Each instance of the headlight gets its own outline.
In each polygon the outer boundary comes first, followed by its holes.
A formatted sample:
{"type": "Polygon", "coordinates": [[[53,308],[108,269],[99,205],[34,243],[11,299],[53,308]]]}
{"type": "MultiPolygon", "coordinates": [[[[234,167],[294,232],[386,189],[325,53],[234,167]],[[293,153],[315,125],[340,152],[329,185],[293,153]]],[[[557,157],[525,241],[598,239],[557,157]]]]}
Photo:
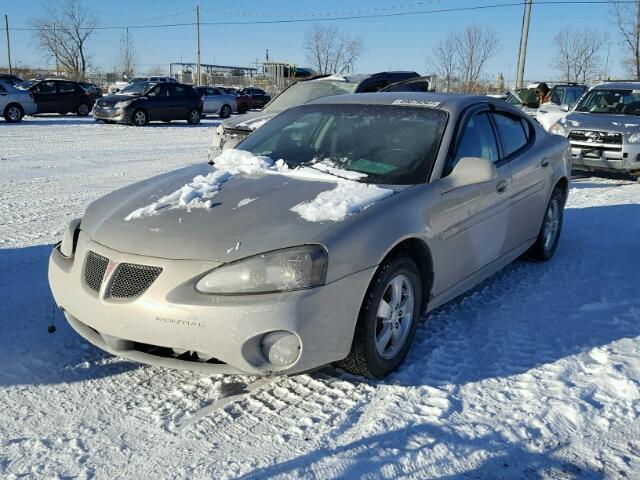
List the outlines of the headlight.
{"type": "Polygon", "coordinates": [[[321,285],[325,282],[328,260],[328,254],[324,247],[317,245],[309,245],[278,250],[257,255],[221,266],[208,273],[197,282],[196,290],[202,293],[218,294],[222,295],[249,294],[289,291],[309,288],[321,285]]]}
{"type": "Polygon", "coordinates": [[[567,134],[565,127],[559,122],[557,122],[551,126],[549,130],[550,133],[563,136],[566,136],[566,132],[567,134]]]}
{"type": "Polygon", "coordinates": [[[73,219],[69,224],[64,234],[63,239],[60,245],[60,251],[64,256],[69,258],[73,257],[77,243],[78,238],[81,219],[73,219]]]}
{"type": "Polygon", "coordinates": [[[631,134],[627,139],[627,143],[630,144],[636,144],[640,143],[640,132],[636,132],[638,133],[631,134]]]}
{"type": "Polygon", "coordinates": [[[117,108],[124,108],[130,105],[133,101],[134,100],[123,100],[125,101],[120,101],[115,104],[114,107],[117,108]]]}

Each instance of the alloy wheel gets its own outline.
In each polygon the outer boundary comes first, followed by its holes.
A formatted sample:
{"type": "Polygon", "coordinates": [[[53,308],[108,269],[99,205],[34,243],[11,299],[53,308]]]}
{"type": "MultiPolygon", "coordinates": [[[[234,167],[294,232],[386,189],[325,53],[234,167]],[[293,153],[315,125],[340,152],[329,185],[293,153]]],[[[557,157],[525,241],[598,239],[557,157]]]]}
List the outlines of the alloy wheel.
{"type": "Polygon", "coordinates": [[[90,110],[88,105],[83,103],[84,104],[80,104],[78,108],[78,114],[82,116],[85,116],[89,114],[90,110]]]}
{"type": "Polygon", "coordinates": [[[137,126],[141,126],[145,125],[146,121],[146,116],[144,112],[142,111],[135,111],[133,120],[135,125],[137,126]]]}
{"type": "Polygon", "coordinates": [[[414,295],[412,283],[406,275],[401,274],[392,278],[387,285],[378,305],[375,333],[375,344],[377,352],[383,359],[388,360],[394,358],[402,349],[407,339],[413,321],[414,303],[414,295]]]}
{"type": "Polygon", "coordinates": [[[7,111],[7,115],[11,121],[18,122],[21,118],[21,112],[19,108],[15,106],[10,106],[7,111]]]}
{"type": "Polygon", "coordinates": [[[553,247],[558,236],[560,225],[560,217],[561,207],[558,199],[556,196],[550,203],[545,216],[545,222],[543,238],[544,238],[544,248],[547,252],[553,247]]]}

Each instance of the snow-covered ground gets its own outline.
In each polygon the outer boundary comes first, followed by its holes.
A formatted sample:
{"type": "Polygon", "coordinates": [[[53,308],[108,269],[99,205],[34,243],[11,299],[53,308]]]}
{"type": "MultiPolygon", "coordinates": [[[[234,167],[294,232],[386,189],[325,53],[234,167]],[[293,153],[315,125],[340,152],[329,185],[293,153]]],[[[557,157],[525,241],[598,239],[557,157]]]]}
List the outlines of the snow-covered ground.
{"type": "Polygon", "coordinates": [[[541,265],[518,261],[467,295],[435,311],[419,329],[413,349],[399,371],[383,381],[366,381],[330,368],[312,374],[278,378],[212,412],[205,408],[256,379],[243,377],[204,377],[198,374],[137,365],[106,355],[74,334],[54,308],[46,279],[48,253],[69,219],[80,216],[88,202],[122,185],[191,163],[204,161],[216,122],[207,120],[198,127],[176,124],[141,128],[101,125],[73,117],[49,117],[14,125],[0,124],[0,426],[0,478],[458,478],[640,478],[640,184],[621,179],[583,178],[573,183],[560,246],[553,261],[541,265]],[[46,329],[53,318],[58,330],[50,335],[46,329]]]}

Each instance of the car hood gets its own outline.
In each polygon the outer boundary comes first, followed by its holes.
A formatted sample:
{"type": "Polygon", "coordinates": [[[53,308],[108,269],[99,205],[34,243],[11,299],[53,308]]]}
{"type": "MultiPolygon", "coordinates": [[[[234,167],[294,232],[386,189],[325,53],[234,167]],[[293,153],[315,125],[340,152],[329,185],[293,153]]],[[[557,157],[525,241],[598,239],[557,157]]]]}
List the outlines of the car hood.
{"type": "Polygon", "coordinates": [[[266,113],[260,111],[256,112],[251,112],[233,117],[223,122],[223,128],[226,130],[237,130],[250,132],[258,128],[278,114],[276,113],[266,113]]]}
{"type": "MultiPolygon", "coordinates": [[[[206,175],[213,168],[207,165],[197,165],[152,178],[116,191],[92,203],[87,209],[80,228],[98,243],[122,252],[173,259],[194,259],[226,262],[271,250],[304,244],[336,222],[309,222],[290,210],[296,204],[312,200],[321,192],[335,188],[333,181],[311,181],[278,174],[263,174],[259,176],[240,175],[231,179],[213,196],[211,208],[195,208],[188,212],[185,208],[166,209],[152,216],[123,220],[134,210],[148,205],[162,197],[179,189],[198,175],[206,175]]],[[[407,187],[396,187],[401,190],[407,187]]]]}
{"type": "Polygon", "coordinates": [[[139,97],[139,95],[122,95],[115,94],[104,96],[97,102],[98,106],[112,106],[121,101],[132,100],[139,97]]]}
{"type": "Polygon", "coordinates": [[[576,112],[574,111],[565,116],[562,122],[568,129],[577,129],[606,131],[627,134],[637,133],[640,129],[640,117],[627,115],[611,115],[599,114],[576,112]]]}

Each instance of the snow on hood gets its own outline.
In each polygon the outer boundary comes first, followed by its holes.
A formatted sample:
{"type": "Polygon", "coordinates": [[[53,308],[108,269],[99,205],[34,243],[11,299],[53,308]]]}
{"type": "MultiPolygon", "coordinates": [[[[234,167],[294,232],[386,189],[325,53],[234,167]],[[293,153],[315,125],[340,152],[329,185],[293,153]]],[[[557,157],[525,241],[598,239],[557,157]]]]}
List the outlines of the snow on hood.
{"type": "Polygon", "coordinates": [[[274,161],[269,157],[255,155],[247,151],[228,148],[215,158],[215,170],[205,175],[197,175],[189,183],[149,204],[133,211],[124,218],[125,222],[155,215],[167,210],[184,209],[188,212],[194,209],[210,209],[213,204],[213,198],[229,180],[241,175],[254,175],[277,174],[304,180],[338,183],[337,187],[332,190],[322,191],[311,201],[298,204],[290,209],[305,220],[313,222],[328,221],[338,221],[365,208],[375,202],[394,193],[393,190],[385,189],[372,185],[355,182],[367,174],[340,169],[327,160],[316,163],[312,166],[290,169],[283,160],[274,161]]]}
{"type": "Polygon", "coordinates": [[[568,114],[560,123],[569,128],[578,128],[586,130],[598,130],[624,134],[628,135],[636,133],[640,130],[640,123],[632,121],[638,118],[624,115],[598,114],[573,111],[568,114]]]}
{"type": "Polygon", "coordinates": [[[262,118],[261,118],[250,121],[244,122],[237,124],[237,127],[241,128],[245,128],[253,131],[259,128],[268,122],[272,117],[271,116],[267,116],[262,118]]]}

